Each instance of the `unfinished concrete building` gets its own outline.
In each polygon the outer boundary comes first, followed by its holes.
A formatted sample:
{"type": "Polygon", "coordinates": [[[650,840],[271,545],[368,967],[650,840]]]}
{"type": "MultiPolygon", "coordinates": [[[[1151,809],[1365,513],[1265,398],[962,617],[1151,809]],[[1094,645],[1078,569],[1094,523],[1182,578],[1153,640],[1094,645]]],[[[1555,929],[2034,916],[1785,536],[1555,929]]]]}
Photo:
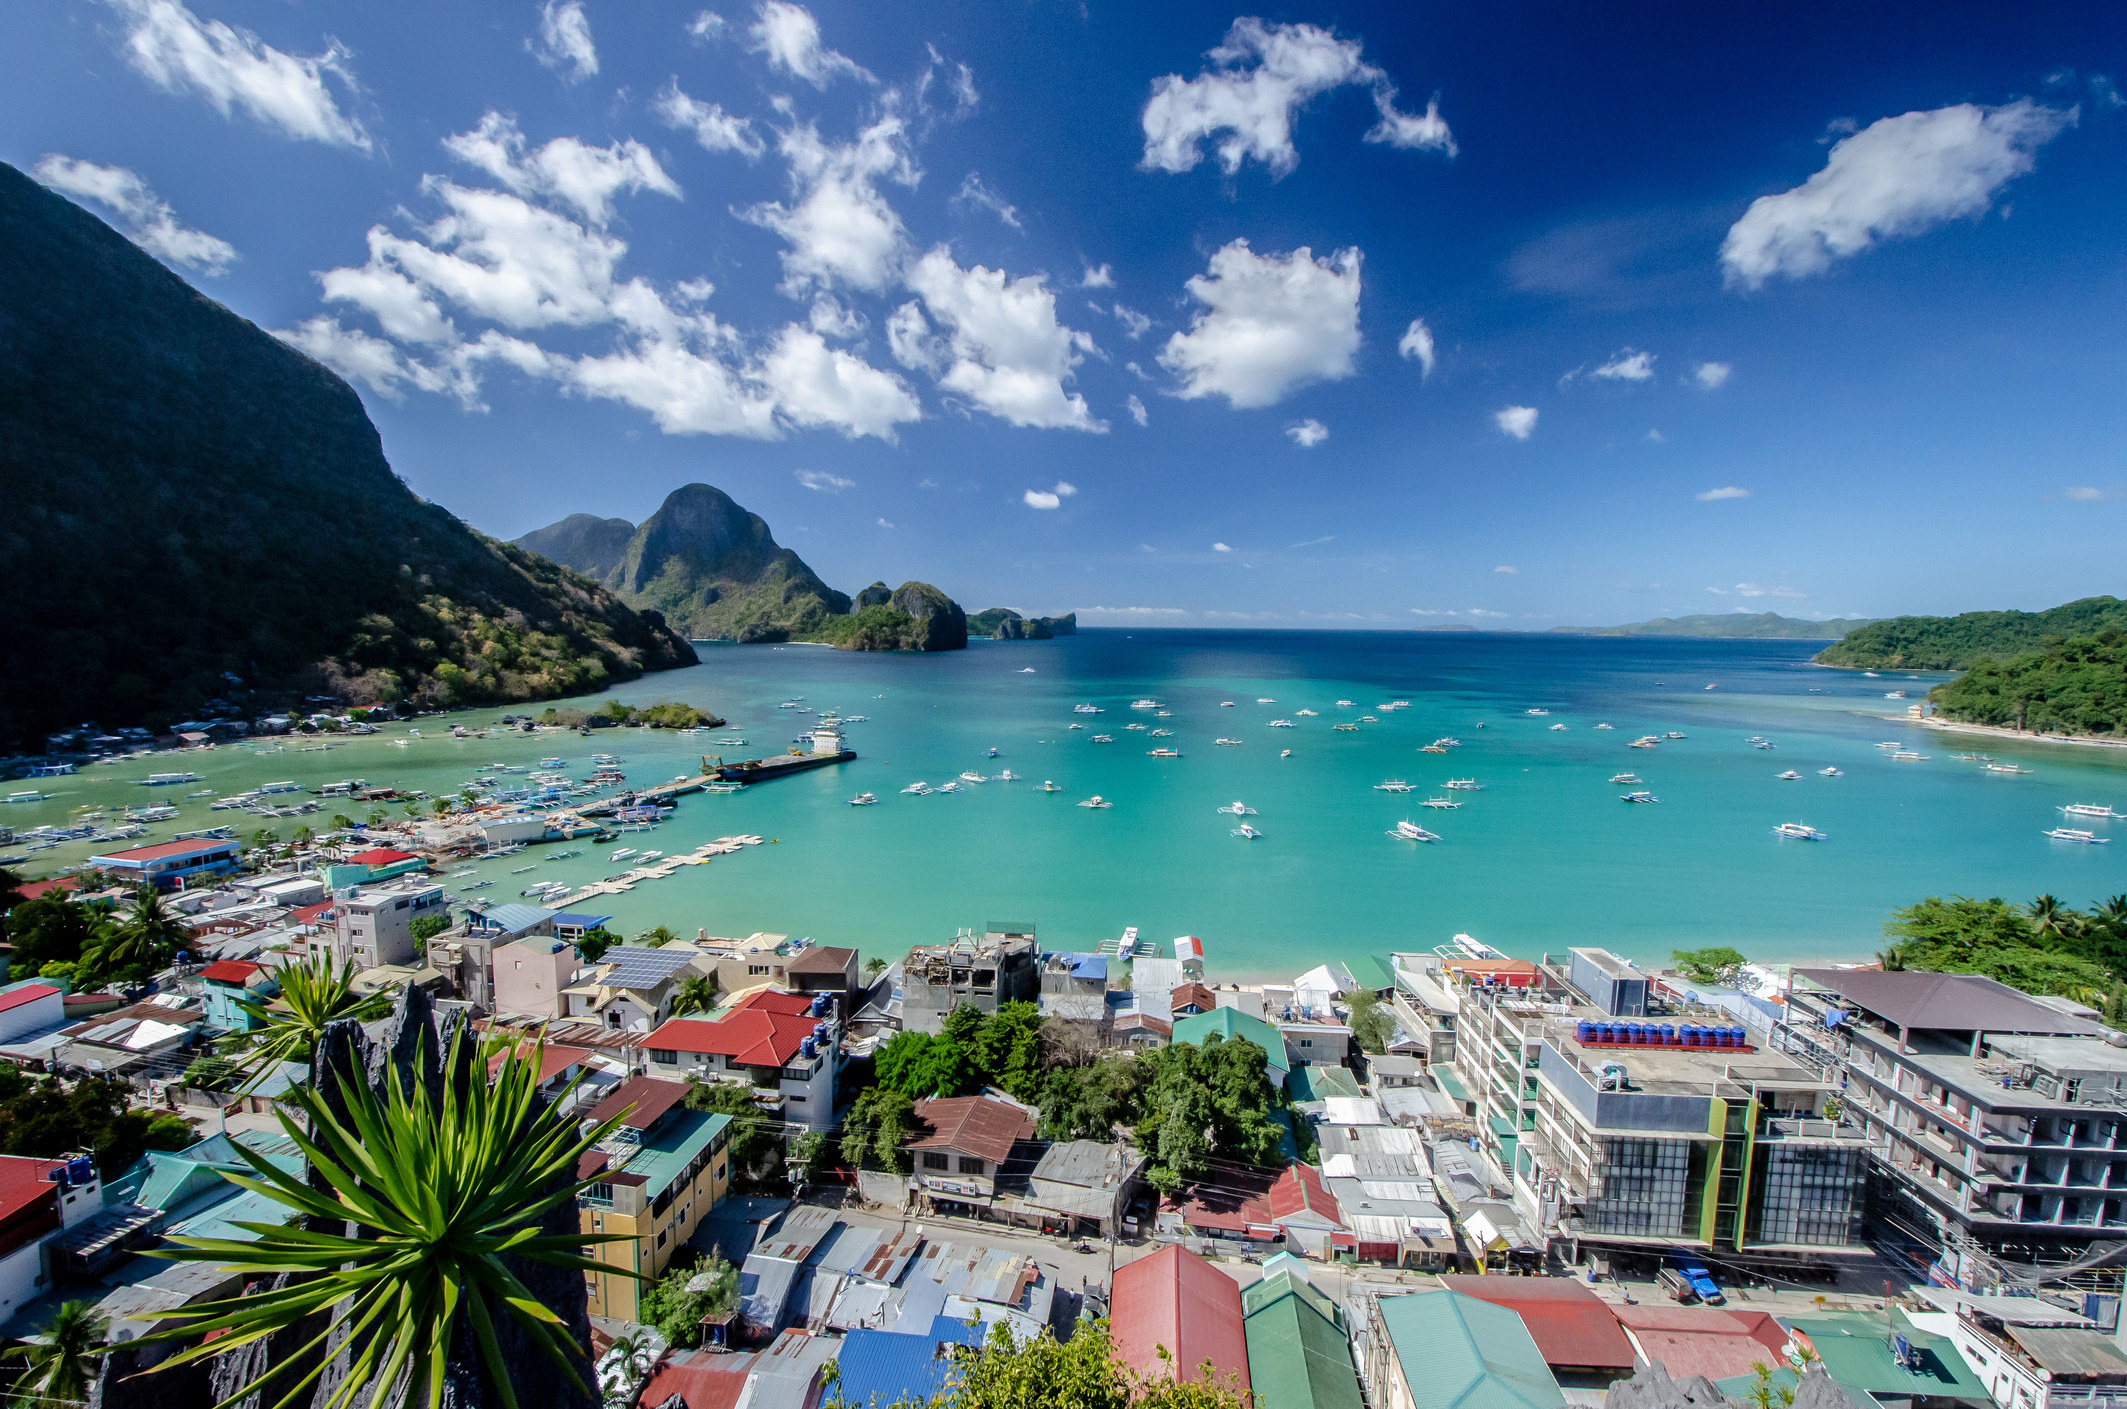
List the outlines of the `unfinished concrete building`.
{"type": "Polygon", "coordinates": [[[964,930],[947,944],[913,946],[905,960],[903,978],[903,1028],[909,1032],[940,1033],[946,1018],[959,1005],[969,1004],[984,1014],[994,1013],[1003,1002],[1038,1001],[1041,987],[1040,965],[1033,927],[994,922],[982,934],[964,930]]]}

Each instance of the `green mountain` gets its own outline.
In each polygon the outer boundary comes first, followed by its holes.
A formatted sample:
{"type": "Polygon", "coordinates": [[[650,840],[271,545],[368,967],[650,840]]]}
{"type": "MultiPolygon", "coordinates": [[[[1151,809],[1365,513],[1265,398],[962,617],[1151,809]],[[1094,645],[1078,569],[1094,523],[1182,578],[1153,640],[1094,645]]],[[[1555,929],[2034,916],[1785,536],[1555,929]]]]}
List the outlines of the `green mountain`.
{"type": "Polygon", "coordinates": [[[1814,658],[1821,664],[1861,669],[1966,670],[1983,658],[2004,659],[2042,650],[2050,639],[2089,637],[2106,630],[2127,630],[2127,601],[2098,595],[2039,612],[2003,611],[1971,612],[1952,617],[1898,617],[1881,620],[1852,633],[1814,658]]]}
{"type": "Polygon", "coordinates": [[[1870,622],[1838,619],[1814,621],[1785,617],[1773,612],[1753,614],[1740,612],[1653,619],[1649,621],[1610,627],[1553,627],[1553,633],[1604,636],[1667,636],[1736,639],[1839,639],[1870,622]]]}
{"type": "Polygon", "coordinates": [[[92,718],[105,726],[166,723],[211,710],[248,711],[314,694],[357,703],[408,699],[445,704],[535,699],[600,688],[650,670],[695,663],[694,651],[657,621],[544,558],[490,539],[412,494],[393,472],[356,393],[337,375],[201,294],[94,216],[0,163],[0,505],[0,603],[0,744],[92,718]]]}
{"type": "Polygon", "coordinates": [[[1024,617],[1013,609],[998,607],[970,615],[967,620],[969,634],[973,637],[1003,640],[1038,640],[1076,634],[1075,612],[1061,617],[1024,617]]]}
{"type": "Polygon", "coordinates": [[[893,590],[877,582],[853,599],[827,586],[794,552],[777,544],[766,522],[712,486],[695,482],[671,492],[657,512],[640,526],[580,513],[514,540],[515,546],[537,552],[595,578],[628,604],[656,611],[691,639],[730,639],[742,642],[815,641],[855,650],[951,650],[966,646],[967,629],[964,611],[938,588],[915,581],[893,590]]]}
{"type": "Polygon", "coordinates": [[[2127,731],[2127,632],[2108,627],[2091,636],[2049,640],[2041,649],[1998,660],[1990,656],[1976,660],[1965,674],[1932,690],[1928,696],[1942,718],[2031,731],[2117,738],[2127,731]]]}

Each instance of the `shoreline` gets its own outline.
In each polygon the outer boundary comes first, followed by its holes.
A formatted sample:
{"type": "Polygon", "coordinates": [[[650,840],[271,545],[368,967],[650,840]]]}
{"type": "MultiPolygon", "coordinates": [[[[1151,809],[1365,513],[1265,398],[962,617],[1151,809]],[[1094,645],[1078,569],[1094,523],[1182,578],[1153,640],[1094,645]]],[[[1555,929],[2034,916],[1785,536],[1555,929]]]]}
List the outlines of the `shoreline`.
{"type": "MultiPolygon", "coordinates": [[[[2004,726],[1991,726],[1928,717],[1918,720],[1922,727],[1950,733],[1958,733],[2036,743],[2062,744],[2105,749],[2127,749],[2127,740],[2022,731],[2004,726]]],[[[1909,716],[1882,716],[1887,719],[1908,723],[1913,722],[1909,716]]]]}

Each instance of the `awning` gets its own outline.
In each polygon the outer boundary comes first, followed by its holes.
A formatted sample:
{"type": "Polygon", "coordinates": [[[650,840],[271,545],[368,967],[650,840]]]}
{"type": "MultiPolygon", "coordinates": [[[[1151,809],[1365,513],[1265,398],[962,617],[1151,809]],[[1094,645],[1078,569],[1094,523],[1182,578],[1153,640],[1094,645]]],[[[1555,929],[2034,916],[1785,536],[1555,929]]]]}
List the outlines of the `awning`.
{"type": "Polygon", "coordinates": [[[1452,1098],[1461,1102],[1469,1102],[1471,1098],[1467,1090],[1452,1072],[1435,1066],[1430,1072],[1442,1090],[1452,1098]]]}

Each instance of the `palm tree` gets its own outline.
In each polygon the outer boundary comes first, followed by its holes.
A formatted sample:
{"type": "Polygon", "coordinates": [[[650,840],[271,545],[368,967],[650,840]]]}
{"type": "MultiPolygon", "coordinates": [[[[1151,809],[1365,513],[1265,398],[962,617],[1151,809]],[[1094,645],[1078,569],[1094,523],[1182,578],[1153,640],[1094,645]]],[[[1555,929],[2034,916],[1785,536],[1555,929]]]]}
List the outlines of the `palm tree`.
{"type": "Polygon", "coordinates": [[[2041,894],[2034,899],[2026,911],[2038,935],[2057,935],[2063,932],[2067,919],[2070,914],[2056,897],[2050,894],[2041,894]]]}
{"type": "Polygon", "coordinates": [[[639,942],[649,947],[659,947],[671,942],[677,938],[677,934],[667,926],[660,924],[638,935],[639,942]]]}
{"type": "Polygon", "coordinates": [[[689,975],[680,982],[673,996],[671,1011],[673,1018],[709,1012],[714,1006],[718,993],[718,981],[714,976],[696,973],[689,975]]]}
{"type": "Polygon", "coordinates": [[[88,975],[100,978],[124,970],[151,970],[162,967],[191,937],[183,923],[164,906],[160,892],[151,884],[135,889],[132,909],[124,920],[108,931],[92,953],[83,958],[88,975]]]}
{"type": "Polygon", "coordinates": [[[283,966],[276,974],[281,996],[275,1001],[240,999],[237,1004],[257,1027],[248,1039],[240,1065],[250,1074],[253,1085],[285,1061],[308,1061],[327,1024],[343,1018],[366,1022],[384,1016],[390,1009],[389,989],[361,995],[354,988],[355,971],[351,962],[335,967],[329,958],[320,955],[283,966]]]}
{"type": "Polygon", "coordinates": [[[86,1402],[106,1341],[108,1320],[92,1301],[70,1300],[59,1303],[45,1329],[7,1352],[8,1357],[27,1360],[27,1367],[15,1384],[15,1392],[42,1406],[78,1405],[86,1402]]]}
{"type": "Polygon", "coordinates": [[[889,965],[885,959],[875,956],[865,962],[863,971],[867,979],[875,982],[887,969],[889,965]]]}
{"type": "MultiPolygon", "coordinates": [[[[507,1409],[519,1403],[496,1336],[497,1320],[505,1316],[588,1395],[570,1359],[566,1322],[534,1297],[509,1270],[509,1257],[585,1273],[637,1274],[581,1255],[584,1246],[632,1239],[634,1234],[540,1233],[547,1216],[594,1181],[576,1179],[577,1160],[617,1128],[617,1118],[584,1130],[537,1094],[538,1059],[505,1059],[493,1081],[445,1081],[440,1099],[417,1081],[410,1093],[393,1066],[381,1090],[360,1079],[339,1082],[344,1121],[317,1086],[296,1086],[279,1118],[326,1191],[248,1151],[241,1152],[257,1177],[230,1179],[288,1210],[285,1222],[242,1224],[255,1241],[180,1238],[163,1255],[178,1261],[209,1263],[268,1287],[277,1274],[290,1274],[285,1285],[170,1312],[180,1324],[141,1338],[141,1343],[183,1343],[156,1371],[240,1350],[279,1333],[287,1341],[312,1316],[330,1321],[316,1342],[344,1335],[348,1374],[322,1401],[322,1409],[351,1409],[363,1398],[376,1405],[406,1376],[409,1404],[440,1405],[453,1352],[470,1351],[476,1371],[507,1409]]],[[[297,1352],[235,1393],[238,1399],[272,1387],[281,1404],[306,1393],[327,1365],[316,1364],[302,1381],[287,1385],[282,1372],[309,1359],[297,1352]]],[[[444,1071],[464,1071],[463,1031],[453,1035],[444,1071]]],[[[552,1373],[521,1364],[525,1375],[552,1373]]]]}

